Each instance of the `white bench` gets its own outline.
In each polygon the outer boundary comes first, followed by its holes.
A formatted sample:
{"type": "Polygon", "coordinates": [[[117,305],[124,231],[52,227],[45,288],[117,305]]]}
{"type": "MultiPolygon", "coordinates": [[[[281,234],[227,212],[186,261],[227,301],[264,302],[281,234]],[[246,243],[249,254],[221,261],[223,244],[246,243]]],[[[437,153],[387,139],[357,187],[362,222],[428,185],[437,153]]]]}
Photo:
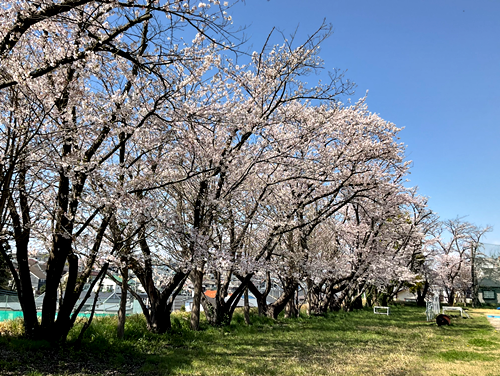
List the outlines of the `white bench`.
{"type": "Polygon", "coordinates": [[[380,314],[389,315],[390,313],[390,308],[385,306],[374,306],[374,314],[380,314]],[[385,310],[385,312],[379,311],[381,310],[385,310]]]}
{"type": "Polygon", "coordinates": [[[465,317],[470,318],[470,316],[460,307],[442,307],[442,312],[444,315],[446,311],[450,311],[459,312],[462,318],[465,317]]]}

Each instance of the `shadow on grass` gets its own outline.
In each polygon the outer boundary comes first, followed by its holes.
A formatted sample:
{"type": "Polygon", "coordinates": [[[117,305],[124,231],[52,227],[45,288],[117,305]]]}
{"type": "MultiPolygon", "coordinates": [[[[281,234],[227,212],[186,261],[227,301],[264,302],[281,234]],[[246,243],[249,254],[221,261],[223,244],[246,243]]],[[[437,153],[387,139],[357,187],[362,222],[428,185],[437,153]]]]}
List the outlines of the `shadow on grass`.
{"type": "MultiPolygon", "coordinates": [[[[202,331],[194,332],[189,329],[188,314],[177,314],[172,316],[172,332],[160,336],[148,332],[142,316],[132,316],[127,319],[124,340],[116,339],[116,322],[114,318],[104,318],[96,320],[86,333],[81,348],[75,348],[74,343],[79,331],[79,325],[70,333],[68,344],[54,349],[46,342],[12,338],[0,338],[0,375],[59,375],[171,375],[256,375],[309,375],[314,368],[316,373],[324,373],[339,362],[350,362],[360,370],[368,370],[372,367],[382,366],[390,361],[395,352],[409,357],[407,369],[412,369],[411,359],[427,358],[447,362],[463,359],[490,361],[498,358],[486,352],[500,348],[500,344],[491,336],[494,331],[485,318],[466,319],[455,319],[450,327],[438,328],[435,324],[425,321],[425,309],[416,307],[391,307],[391,315],[376,315],[370,310],[331,313],[323,317],[270,320],[264,317],[252,316],[252,326],[244,326],[242,317],[236,315],[232,325],[220,328],[213,328],[202,322],[202,331]],[[451,349],[445,348],[446,342],[456,340],[466,346],[472,346],[475,350],[451,349]]],[[[419,370],[415,369],[412,375],[419,375],[419,370]]]]}

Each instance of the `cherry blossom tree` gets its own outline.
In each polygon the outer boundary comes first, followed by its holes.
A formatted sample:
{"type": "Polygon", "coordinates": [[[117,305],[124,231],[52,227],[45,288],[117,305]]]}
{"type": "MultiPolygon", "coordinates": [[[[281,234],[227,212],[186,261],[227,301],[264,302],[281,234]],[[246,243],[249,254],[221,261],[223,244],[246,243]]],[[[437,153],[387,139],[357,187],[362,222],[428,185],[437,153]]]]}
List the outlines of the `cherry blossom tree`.
{"type": "MultiPolygon", "coordinates": [[[[36,105],[44,110],[38,119],[36,139],[32,141],[42,162],[32,176],[44,178],[33,183],[47,192],[36,209],[46,211],[51,232],[47,273],[47,281],[40,329],[36,320],[25,319],[26,335],[64,340],[71,325],[71,313],[99,252],[101,242],[113,211],[113,202],[105,202],[92,195],[91,185],[99,187],[99,177],[122,167],[117,160],[120,149],[138,130],[149,126],[172,96],[197,78],[195,72],[184,79],[192,64],[198,65],[198,57],[205,57],[205,53],[197,52],[205,42],[212,50],[223,43],[208,36],[213,31],[220,31],[224,37],[230,36],[223,30],[229,20],[218,0],[197,4],[175,1],[121,3],[101,1],[73,1],[32,3],[21,1],[3,1],[1,5],[0,52],[1,65],[0,88],[4,97],[2,115],[13,113],[14,123],[7,121],[4,134],[11,135],[21,121],[36,116],[36,105]],[[73,247],[74,239],[91,229],[96,234],[84,271],[79,275],[79,256],[73,247]],[[66,262],[69,266],[69,277],[56,321],[57,288],[66,262]],[[16,102],[22,95],[12,94],[12,89],[30,98],[32,105],[20,107],[16,102]],[[182,41],[181,35],[190,36],[183,27],[190,27],[195,38],[192,47],[182,41]]],[[[19,195],[2,194],[2,210],[10,199],[12,227],[23,231],[15,233],[19,275],[18,289],[26,319],[36,314],[33,300],[22,281],[27,280],[27,253],[34,207],[26,203],[25,176],[33,166],[26,164],[17,172],[13,153],[6,153],[12,157],[1,165],[6,179],[2,181],[2,192],[6,192],[15,172],[19,195]]],[[[16,151],[17,145],[10,143],[4,149],[16,151]]]]}
{"type": "Polygon", "coordinates": [[[490,229],[489,227],[481,228],[463,220],[463,218],[458,217],[452,220],[445,220],[440,223],[440,226],[435,229],[434,235],[436,239],[436,243],[434,247],[434,254],[436,277],[436,284],[443,289],[446,295],[448,304],[453,305],[458,295],[465,299],[466,294],[473,289],[473,282],[474,272],[472,267],[474,254],[476,251],[481,237],[490,229]]]}
{"type": "Polygon", "coordinates": [[[298,314],[294,298],[301,285],[307,292],[311,313],[321,313],[342,303],[349,309],[369,287],[389,295],[415,275],[413,264],[422,244],[422,216],[408,208],[424,206],[413,190],[404,187],[403,180],[409,168],[396,126],[369,112],[364,99],[349,107],[339,102],[339,95],[352,92],[352,84],[335,71],[327,83],[309,84],[304,81],[322,67],[318,46],[330,33],[325,24],[297,47],[293,38],[249,55],[244,65],[230,57],[236,52],[226,3],[169,0],[120,2],[77,0],[31,2],[4,0],[0,4],[0,72],[1,160],[0,249],[14,276],[23,309],[27,336],[64,341],[83,305],[76,306],[93,269],[99,266],[102,277],[110,265],[121,272],[122,297],[118,333],[123,336],[127,293],[139,300],[150,331],[162,334],[171,328],[170,313],[175,298],[189,277],[194,288],[191,328],[198,330],[201,304],[211,325],[227,325],[241,296],[249,289],[257,299],[260,313],[275,318],[286,308],[290,317],[298,314]],[[39,325],[29,279],[28,253],[40,243],[48,254],[46,289],[39,325]],[[126,286],[130,270],[136,275],[147,294],[148,304],[126,286]],[[216,298],[210,302],[202,292],[205,274],[213,274],[217,285],[216,298]],[[283,294],[271,305],[266,300],[272,284],[279,283],[283,294]],[[61,276],[68,269],[64,292],[58,296],[61,276]],[[236,277],[239,282],[231,296],[228,286],[236,277]]]}

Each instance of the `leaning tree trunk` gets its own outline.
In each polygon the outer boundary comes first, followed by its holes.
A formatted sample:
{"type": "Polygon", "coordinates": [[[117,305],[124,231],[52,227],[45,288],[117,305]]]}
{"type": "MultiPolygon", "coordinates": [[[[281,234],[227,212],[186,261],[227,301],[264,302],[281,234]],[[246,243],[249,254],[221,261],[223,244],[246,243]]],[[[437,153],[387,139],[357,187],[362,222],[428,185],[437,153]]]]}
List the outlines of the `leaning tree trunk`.
{"type": "MultiPolygon", "coordinates": [[[[137,301],[140,305],[143,313],[146,319],[148,330],[153,333],[162,334],[171,330],[171,319],[170,314],[174,300],[181,290],[190,272],[177,271],[161,292],[155,287],[152,267],[151,263],[145,263],[145,268],[136,260],[131,257],[130,264],[132,269],[139,280],[142,286],[145,290],[150,304],[148,308],[141,296],[131,289],[126,289],[137,301]]],[[[117,280],[111,274],[107,274],[111,279],[121,287],[121,282],[117,280]]]]}
{"type": "Polygon", "coordinates": [[[248,284],[252,276],[251,274],[242,279],[241,283],[235,291],[228,297],[227,294],[231,272],[227,277],[226,283],[222,284],[219,278],[218,283],[217,292],[213,303],[208,301],[203,294],[203,305],[207,319],[210,325],[218,327],[230,324],[235,310],[242,296],[248,288],[248,284]]]}
{"type": "Polygon", "coordinates": [[[375,304],[373,304],[375,299],[374,298],[374,292],[375,288],[376,287],[372,286],[366,290],[366,299],[365,306],[369,308],[370,308],[375,304]]]}
{"type": "Polygon", "coordinates": [[[271,317],[269,318],[277,319],[279,314],[284,310],[286,306],[291,298],[292,300],[298,286],[298,282],[293,279],[285,279],[283,288],[283,292],[277,300],[271,304],[267,306],[266,316],[271,317]]]}

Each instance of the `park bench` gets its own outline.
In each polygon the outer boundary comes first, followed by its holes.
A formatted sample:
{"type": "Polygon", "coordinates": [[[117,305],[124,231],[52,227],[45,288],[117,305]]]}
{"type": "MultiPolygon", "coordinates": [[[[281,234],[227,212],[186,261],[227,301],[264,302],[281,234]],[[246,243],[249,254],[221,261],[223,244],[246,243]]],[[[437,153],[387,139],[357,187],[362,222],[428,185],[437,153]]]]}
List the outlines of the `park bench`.
{"type": "Polygon", "coordinates": [[[390,313],[390,308],[385,306],[374,306],[374,314],[380,314],[389,315],[390,313]]]}
{"type": "Polygon", "coordinates": [[[442,312],[444,315],[446,311],[459,312],[462,318],[467,317],[465,318],[470,318],[470,317],[467,312],[466,312],[461,308],[463,307],[442,307],[442,312]]]}

